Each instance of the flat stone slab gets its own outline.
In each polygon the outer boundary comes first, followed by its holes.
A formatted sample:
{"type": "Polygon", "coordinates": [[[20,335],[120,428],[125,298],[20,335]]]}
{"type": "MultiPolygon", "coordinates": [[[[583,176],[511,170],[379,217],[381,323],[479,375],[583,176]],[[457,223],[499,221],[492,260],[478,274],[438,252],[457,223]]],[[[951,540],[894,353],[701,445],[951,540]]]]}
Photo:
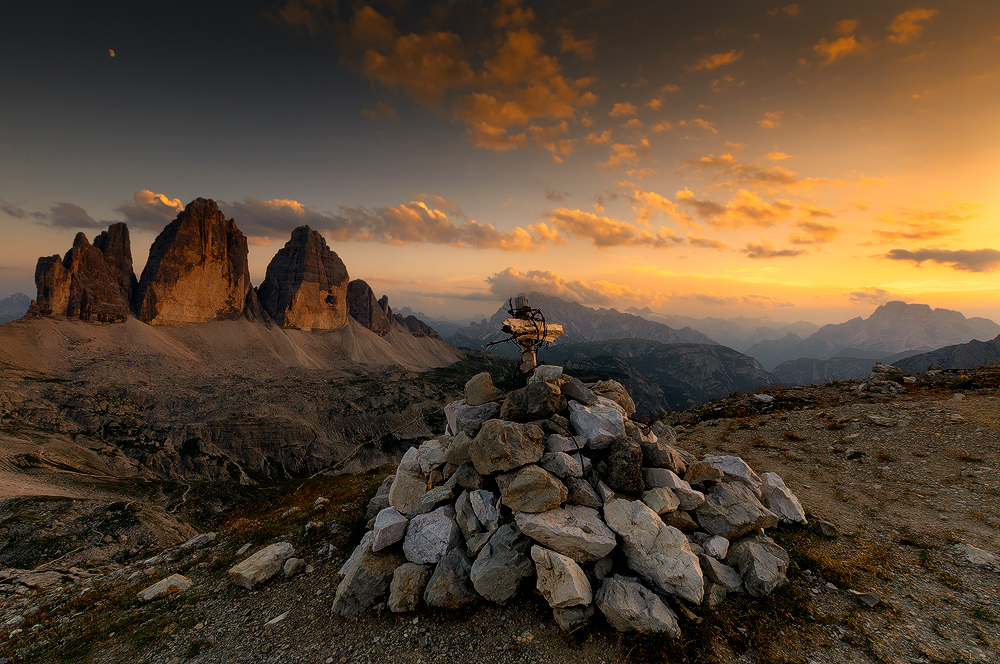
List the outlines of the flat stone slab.
{"type": "Polygon", "coordinates": [[[279,542],[268,546],[255,553],[248,558],[229,569],[228,573],[236,585],[251,589],[270,579],[282,571],[285,561],[293,556],[295,552],[293,545],[288,542],[279,542]]]}
{"type": "Polygon", "coordinates": [[[193,585],[192,581],[188,578],[179,574],[174,574],[146,588],[142,591],[138,593],[138,598],[143,601],[150,601],[181,592],[189,588],[193,585]]]}
{"type": "Polygon", "coordinates": [[[470,578],[475,590],[486,599],[498,603],[505,603],[516,595],[525,581],[534,575],[535,567],[529,556],[530,541],[512,524],[506,524],[497,530],[479,553],[471,567],[470,578]]]}
{"type": "Polygon", "coordinates": [[[578,505],[568,505],[539,513],[515,512],[515,522],[523,533],[543,546],[556,552],[569,557],[579,563],[588,563],[601,559],[613,550],[617,543],[616,535],[601,519],[596,509],[578,505]]]}
{"type": "Polygon", "coordinates": [[[773,527],[778,524],[778,516],[763,506],[749,487],[739,482],[725,482],[715,486],[708,490],[705,503],[698,507],[695,511],[698,522],[705,531],[713,535],[720,535],[732,541],[754,530],[773,527]]]}

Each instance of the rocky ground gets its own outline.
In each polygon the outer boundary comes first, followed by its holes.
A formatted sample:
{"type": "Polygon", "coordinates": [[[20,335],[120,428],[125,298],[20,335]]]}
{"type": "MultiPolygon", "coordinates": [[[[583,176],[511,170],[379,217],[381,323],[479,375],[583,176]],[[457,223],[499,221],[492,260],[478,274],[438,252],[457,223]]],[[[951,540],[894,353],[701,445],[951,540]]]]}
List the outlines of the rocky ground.
{"type": "MultiPolygon", "coordinates": [[[[0,661],[187,662],[474,662],[847,662],[1000,662],[1000,439],[1000,371],[979,372],[924,374],[898,394],[858,389],[858,381],[797,389],[773,389],[760,396],[739,395],[667,417],[678,431],[678,446],[698,457],[717,454],[740,455],[758,472],[777,471],[811,514],[836,524],[840,535],[832,539],[802,527],[783,526],[768,532],[791,553],[790,585],[764,600],[730,597],[715,614],[696,609],[680,616],[683,640],[619,635],[600,619],[568,636],[560,631],[541,597],[518,598],[504,607],[482,603],[458,613],[391,614],[382,604],[349,621],[331,612],[340,567],[364,530],[364,507],[391,466],[355,475],[282,484],[197,525],[219,535],[201,547],[159,549],[150,543],[133,555],[77,567],[43,553],[0,572],[0,661]],[[225,570],[264,544],[288,540],[312,570],[249,590],[232,584],[225,570]],[[136,593],[176,572],[193,580],[192,588],[151,602],[140,601],[136,593]]],[[[113,538],[94,547],[128,547],[113,538]]]]}

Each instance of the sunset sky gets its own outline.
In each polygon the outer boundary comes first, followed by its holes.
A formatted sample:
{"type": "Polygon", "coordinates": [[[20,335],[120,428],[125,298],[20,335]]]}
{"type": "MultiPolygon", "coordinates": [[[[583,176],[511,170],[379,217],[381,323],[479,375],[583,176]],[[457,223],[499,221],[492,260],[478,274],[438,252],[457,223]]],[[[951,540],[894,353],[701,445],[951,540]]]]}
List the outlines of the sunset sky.
{"type": "Polygon", "coordinates": [[[492,313],[507,296],[535,288],[592,306],[647,307],[668,314],[841,322],[894,298],[1000,320],[1000,4],[993,0],[650,2],[358,2],[330,0],[149,1],[5,3],[0,18],[0,298],[20,291],[32,295],[35,259],[68,250],[77,230],[92,237],[113,221],[128,221],[138,273],[156,234],[193,197],[214,198],[250,239],[252,280],[258,284],[272,255],[303,222],[323,232],[354,278],[363,278],[395,305],[453,318],[492,313]]]}

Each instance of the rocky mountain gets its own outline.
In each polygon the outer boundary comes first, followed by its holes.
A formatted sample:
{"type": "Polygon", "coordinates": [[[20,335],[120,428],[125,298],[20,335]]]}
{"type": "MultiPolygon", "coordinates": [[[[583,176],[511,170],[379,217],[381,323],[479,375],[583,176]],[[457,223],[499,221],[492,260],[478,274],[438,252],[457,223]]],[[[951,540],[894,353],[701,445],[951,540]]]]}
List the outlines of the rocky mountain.
{"type": "Polygon", "coordinates": [[[742,316],[730,319],[711,317],[697,318],[688,316],[659,314],[648,307],[643,308],[629,307],[626,312],[676,328],[689,327],[702,333],[721,344],[742,352],[761,341],[779,339],[791,333],[804,338],[817,331],[820,325],[805,321],[790,322],[778,321],[764,317],[751,318],[742,316]]]}
{"type": "Polygon", "coordinates": [[[876,360],[847,357],[835,357],[824,360],[809,358],[802,358],[781,363],[774,369],[773,374],[783,385],[795,385],[818,384],[826,382],[861,378],[869,375],[876,360]]]}
{"type": "Polygon", "coordinates": [[[907,350],[929,350],[956,343],[964,343],[972,339],[988,340],[1000,333],[1000,325],[984,318],[967,318],[959,312],[943,309],[935,309],[923,304],[911,304],[895,301],[880,306],[867,318],[858,317],[841,324],[826,325],[803,340],[790,335],[777,342],[761,342],[746,350],[747,354],[759,359],[765,367],[770,369],[785,361],[802,358],[827,359],[835,356],[869,359],[879,359],[907,350]]]}
{"type": "Polygon", "coordinates": [[[305,225],[293,230],[290,240],[277,252],[268,265],[265,278],[257,289],[257,296],[264,311],[277,324],[283,327],[307,330],[328,330],[341,328],[348,323],[348,272],[342,260],[328,246],[322,235],[305,225]]]}
{"type": "Polygon", "coordinates": [[[181,324],[235,319],[243,316],[253,319],[259,315],[260,308],[251,284],[247,259],[248,253],[247,239],[237,227],[233,219],[226,219],[213,200],[198,198],[193,201],[158,235],[150,249],[149,257],[139,280],[135,303],[136,317],[149,324],[181,324]]]}
{"type": "Polygon", "coordinates": [[[388,304],[388,297],[384,295],[381,300],[377,299],[373,291],[367,282],[357,279],[349,282],[347,289],[347,303],[350,316],[363,326],[382,336],[388,333],[393,320],[392,311],[388,304]]]}
{"type": "Polygon", "coordinates": [[[40,258],[36,266],[35,279],[38,295],[30,311],[35,316],[64,316],[97,323],[111,323],[124,321],[130,313],[129,296],[134,277],[127,229],[124,224],[115,224],[96,238],[96,244],[92,245],[83,233],[78,233],[70,250],[61,258],[57,255],[40,258]]]}
{"type": "Polygon", "coordinates": [[[31,302],[31,298],[25,294],[21,293],[17,293],[0,300],[0,324],[10,322],[19,319],[27,312],[31,302]]]}
{"type": "Polygon", "coordinates": [[[642,389],[635,397],[639,415],[654,415],[666,405],[668,409],[684,408],[735,392],[746,392],[777,383],[777,379],[765,371],[756,360],[727,347],[716,344],[695,344],[687,343],[665,344],[656,341],[636,339],[623,339],[577,344],[552,345],[542,353],[542,359],[571,368],[579,373],[580,369],[601,373],[624,375],[624,383],[630,382],[630,378],[623,368],[627,367],[659,390],[656,394],[644,394],[642,389]]]}
{"type": "MultiPolygon", "coordinates": [[[[533,292],[527,296],[531,306],[541,310],[548,322],[561,324],[566,332],[552,345],[558,345],[617,339],[646,339],[663,343],[683,343],[714,344],[715,342],[699,332],[688,328],[679,330],[630,314],[611,309],[594,309],[556,297],[533,292]]],[[[451,336],[448,341],[455,345],[484,350],[490,342],[506,338],[500,331],[501,322],[509,316],[504,303],[487,322],[472,323],[451,336]]],[[[513,347],[507,348],[508,344],[500,344],[489,349],[502,354],[514,356],[518,353],[513,347]]]]}
{"type": "Polygon", "coordinates": [[[408,331],[413,337],[427,337],[435,339],[441,339],[440,335],[429,325],[423,321],[412,315],[407,316],[397,313],[393,315],[393,321],[408,331]]]}
{"type": "MultiPolygon", "coordinates": [[[[423,312],[415,311],[408,306],[404,306],[396,312],[404,316],[414,316],[433,328],[444,338],[449,338],[457,332],[472,323],[477,321],[477,317],[470,317],[458,321],[438,316],[432,316],[423,312]]],[[[479,320],[483,319],[480,315],[479,320]]]]}
{"type": "Polygon", "coordinates": [[[929,368],[954,369],[972,369],[983,365],[1000,363],[1000,334],[990,341],[973,340],[967,343],[948,346],[929,352],[915,355],[893,362],[894,365],[910,372],[920,372],[925,371],[929,368]]]}

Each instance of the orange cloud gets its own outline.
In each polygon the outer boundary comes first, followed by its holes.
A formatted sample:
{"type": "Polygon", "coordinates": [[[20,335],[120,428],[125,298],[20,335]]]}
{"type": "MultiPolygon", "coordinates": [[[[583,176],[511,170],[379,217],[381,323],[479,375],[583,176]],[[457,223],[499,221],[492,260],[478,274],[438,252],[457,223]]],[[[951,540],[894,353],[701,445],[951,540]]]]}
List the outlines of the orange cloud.
{"type": "Polygon", "coordinates": [[[840,231],[834,226],[812,221],[800,221],[795,225],[805,233],[789,235],[789,240],[792,244],[805,245],[812,245],[826,243],[833,241],[840,231]]]}
{"type": "Polygon", "coordinates": [[[726,227],[737,228],[748,226],[770,227],[776,223],[790,220],[794,214],[794,205],[786,200],[780,199],[773,202],[767,202],[755,194],[744,189],[739,190],[734,198],[724,204],[712,200],[698,199],[691,190],[686,189],[676,193],[675,198],[680,205],[692,208],[698,217],[713,227],[718,228],[726,227]]]}
{"type": "Polygon", "coordinates": [[[859,24],[859,20],[843,19],[836,24],[833,31],[835,35],[841,35],[832,41],[823,38],[813,46],[813,51],[826,59],[820,64],[829,65],[850,55],[862,54],[868,51],[872,45],[869,38],[864,37],[860,40],[853,35],[859,24]]]}
{"type": "Polygon", "coordinates": [[[590,240],[594,246],[601,249],[619,246],[645,246],[660,248],[675,246],[684,242],[683,238],[678,238],[670,228],[661,227],[656,234],[643,230],[628,222],[576,209],[558,208],[547,213],[549,226],[569,235],[590,240]]]}
{"type": "Polygon", "coordinates": [[[661,122],[651,125],[650,128],[654,133],[658,133],[672,129],[674,126],[671,122],[667,121],[661,121],[661,122]]]}
{"type": "Polygon", "coordinates": [[[701,118],[695,118],[694,120],[688,121],[681,120],[677,126],[683,127],[687,127],[689,126],[705,130],[717,135],[719,133],[712,123],[701,118]]]}
{"type": "Polygon", "coordinates": [[[721,241],[690,234],[687,236],[687,241],[689,245],[694,247],[720,250],[724,250],[729,248],[727,244],[721,241]]]}
{"type": "Polygon", "coordinates": [[[786,16],[793,17],[798,16],[802,10],[797,3],[793,3],[785,6],[782,8],[776,8],[768,11],[768,16],[776,16],[780,13],[784,13],[786,16]]]}
{"type": "Polygon", "coordinates": [[[711,86],[710,85],[712,92],[721,93],[732,87],[741,87],[747,83],[744,79],[738,83],[736,81],[736,77],[730,74],[727,74],[718,79],[713,80],[711,86]]]}
{"type": "Polygon", "coordinates": [[[765,259],[785,257],[794,257],[805,253],[805,249],[777,249],[761,237],[760,243],[748,242],[740,252],[752,259],[765,259]]]}
{"type": "Polygon", "coordinates": [[[714,155],[685,161],[685,167],[699,172],[707,171],[715,177],[724,179],[722,185],[730,185],[734,182],[763,186],[794,188],[810,188],[816,186],[842,186],[846,183],[840,179],[817,178],[800,178],[792,171],[779,165],[772,166],[765,168],[755,163],[740,163],[729,153],[718,156],[714,155]]]}
{"type": "Polygon", "coordinates": [[[122,215],[132,229],[141,229],[159,231],[183,210],[184,206],[179,198],[173,198],[147,190],[141,190],[134,193],[133,200],[116,207],[115,211],[122,215]]]}
{"type": "Polygon", "coordinates": [[[501,272],[494,274],[486,279],[490,290],[496,297],[507,298],[522,293],[536,292],[579,303],[602,305],[617,305],[624,301],[658,304],[666,300],[665,296],[651,291],[634,289],[625,285],[604,281],[589,282],[565,279],[551,271],[531,270],[523,273],[513,267],[509,267],[501,272]]]}
{"type": "Polygon", "coordinates": [[[784,113],[783,111],[776,111],[774,112],[765,112],[763,118],[757,122],[759,126],[766,129],[774,129],[780,127],[780,121],[784,113]]]}
{"type": "Polygon", "coordinates": [[[578,39],[574,38],[571,31],[567,29],[562,29],[558,31],[560,39],[560,51],[564,53],[571,52],[588,61],[593,60],[595,56],[595,41],[591,39],[578,39]]]}
{"type": "Polygon", "coordinates": [[[778,151],[766,153],[765,158],[776,161],[781,160],[792,158],[792,156],[785,153],[778,151]]]}
{"type": "Polygon", "coordinates": [[[693,220],[688,213],[681,210],[675,202],[655,192],[642,189],[629,182],[621,182],[620,187],[632,189],[632,194],[626,194],[634,211],[638,214],[637,221],[646,225],[653,219],[662,213],[667,215],[684,226],[689,226],[693,224],[693,220]]]}
{"type": "Polygon", "coordinates": [[[663,100],[659,98],[653,98],[646,103],[646,107],[647,107],[653,110],[659,110],[662,106],[663,100]]]}
{"type": "Polygon", "coordinates": [[[646,156],[650,150],[650,145],[648,139],[643,138],[638,144],[626,144],[616,143],[611,145],[611,153],[607,162],[599,162],[600,166],[607,168],[615,167],[636,162],[642,156],[646,156]]]}
{"type": "Polygon", "coordinates": [[[889,229],[874,229],[873,233],[879,242],[885,243],[903,240],[922,241],[955,235],[965,223],[981,216],[977,211],[983,206],[969,203],[961,203],[936,210],[915,210],[904,208],[878,215],[877,220],[893,227],[889,229]]]}
{"type": "Polygon", "coordinates": [[[924,249],[913,251],[899,249],[894,249],[879,257],[891,260],[902,261],[912,261],[917,267],[927,261],[935,262],[952,268],[956,270],[968,272],[992,272],[1000,269],[1000,251],[993,249],[985,249],[967,250],[924,249]]]}
{"type": "Polygon", "coordinates": [[[615,103],[612,109],[608,114],[612,117],[618,117],[635,115],[637,110],[633,104],[629,103],[615,103]]]}
{"type": "Polygon", "coordinates": [[[727,52],[714,54],[703,57],[696,61],[695,64],[688,68],[693,71],[710,71],[722,66],[734,63],[740,60],[744,55],[743,51],[732,50],[727,52]]]}
{"type": "Polygon", "coordinates": [[[902,12],[895,17],[889,27],[890,34],[888,38],[891,42],[901,45],[906,44],[916,39],[922,34],[926,27],[922,23],[934,17],[939,13],[937,9],[916,8],[902,12]]]}
{"type": "Polygon", "coordinates": [[[599,144],[601,145],[610,143],[612,134],[612,130],[608,129],[599,134],[595,132],[588,134],[585,138],[585,144],[599,144]]]}
{"type": "Polygon", "coordinates": [[[437,103],[443,100],[448,89],[473,82],[473,73],[465,57],[460,38],[456,34],[445,32],[437,32],[420,35],[416,34],[404,35],[396,39],[390,52],[385,55],[371,48],[364,55],[363,73],[389,87],[398,87],[417,100],[426,103],[437,103]]]}

